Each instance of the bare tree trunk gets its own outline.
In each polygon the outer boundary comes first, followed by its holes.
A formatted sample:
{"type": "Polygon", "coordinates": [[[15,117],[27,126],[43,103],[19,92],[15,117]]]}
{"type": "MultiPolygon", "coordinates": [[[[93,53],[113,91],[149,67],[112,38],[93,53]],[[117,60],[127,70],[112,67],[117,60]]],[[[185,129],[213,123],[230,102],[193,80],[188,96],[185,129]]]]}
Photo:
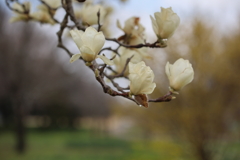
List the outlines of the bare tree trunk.
{"type": "Polygon", "coordinates": [[[24,153],[26,146],[26,136],[25,132],[26,133],[25,129],[24,120],[25,115],[24,108],[22,104],[18,104],[16,103],[14,107],[15,115],[15,126],[16,142],[15,147],[18,153],[24,153]]]}

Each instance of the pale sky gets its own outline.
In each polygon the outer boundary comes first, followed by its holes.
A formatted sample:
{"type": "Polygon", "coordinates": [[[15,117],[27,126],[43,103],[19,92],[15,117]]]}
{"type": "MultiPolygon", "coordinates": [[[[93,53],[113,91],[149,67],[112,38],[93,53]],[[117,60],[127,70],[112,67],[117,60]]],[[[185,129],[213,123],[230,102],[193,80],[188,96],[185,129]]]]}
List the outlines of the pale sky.
{"type": "Polygon", "coordinates": [[[149,16],[154,14],[154,12],[159,12],[161,7],[167,8],[172,6],[173,11],[178,14],[181,20],[181,23],[188,23],[194,15],[200,14],[203,19],[213,25],[216,25],[221,31],[226,32],[230,29],[234,29],[238,26],[239,28],[240,18],[240,0],[130,0],[124,5],[119,5],[119,3],[114,3],[116,10],[114,16],[118,18],[123,23],[128,18],[132,16],[139,16],[141,19],[141,23],[146,27],[146,31],[153,34],[151,26],[151,22],[149,16]]]}

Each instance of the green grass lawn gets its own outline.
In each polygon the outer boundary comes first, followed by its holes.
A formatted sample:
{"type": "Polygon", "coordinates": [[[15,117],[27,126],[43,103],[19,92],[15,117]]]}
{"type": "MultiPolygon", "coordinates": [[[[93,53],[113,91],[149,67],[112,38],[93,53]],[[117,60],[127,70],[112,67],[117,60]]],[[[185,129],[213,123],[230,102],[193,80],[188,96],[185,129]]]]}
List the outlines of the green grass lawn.
{"type": "Polygon", "coordinates": [[[110,137],[103,134],[99,134],[95,132],[85,131],[29,131],[27,134],[27,149],[25,154],[21,155],[17,154],[14,149],[14,144],[15,138],[13,132],[6,132],[0,133],[0,160],[162,160],[179,160],[183,159],[186,160],[190,160],[183,154],[184,152],[182,148],[179,145],[172,142],[158,141],[144,141],[140,140],[136,141],[128,141],[110,137]]]}
{"type": "MultiPolygon", "coordinates": [[[[106,134],[102,133],[84,130],[78,131],[61,130],[49,131],[29,130],[27,133],[27,149],[25,154],[20,155],[15,152],[14,148],[15,138],[13,132],[0,132],[0,160],[195,160],[195,158],[190,156],[190,152],[184,145],[168,140],[155,141],[151,140],[124,140],[108,136],[106,134]]],[[[212,146],[218,153],[213,160],[240,160],[240,143],[236,141],[222,145],[218,145],[216,144],[212,146]]]]}

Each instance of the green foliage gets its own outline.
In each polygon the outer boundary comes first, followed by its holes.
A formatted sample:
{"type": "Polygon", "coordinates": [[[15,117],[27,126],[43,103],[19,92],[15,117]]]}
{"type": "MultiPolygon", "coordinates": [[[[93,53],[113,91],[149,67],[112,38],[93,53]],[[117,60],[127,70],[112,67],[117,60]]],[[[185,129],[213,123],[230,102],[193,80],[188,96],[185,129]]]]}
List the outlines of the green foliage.
{"type": "Polygon", "coordinates": [[[82,130],[80,131],[49,131],[45,132],[33,131],[29,131],[28,138],[28,143],[27,152],[22,155],[18,155],[15,151],[13,147],[14,143],[14,134],[7,132],[1,133],[0,140],[0,159],[3,160],[60,160],[109,160],[132,160],[136,159],[141,160],[157,160],[162,159],[175,160],[181,158],[188,160],[186,156],[179,145],[174,142],[168,141],[149,141],[141,140],[129,141],[106,136],[106,134],[101,134],[91,131],[82,130]]]}

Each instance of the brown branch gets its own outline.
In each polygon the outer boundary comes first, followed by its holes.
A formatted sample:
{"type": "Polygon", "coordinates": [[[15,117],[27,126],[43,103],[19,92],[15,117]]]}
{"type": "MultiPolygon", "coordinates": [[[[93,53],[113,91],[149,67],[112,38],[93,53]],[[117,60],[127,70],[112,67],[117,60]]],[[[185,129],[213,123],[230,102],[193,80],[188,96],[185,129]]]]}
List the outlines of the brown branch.
{"type": "Polygon", "coordinates": [[[67,26],[68,20],[68,14],[66,13],[64,18],[60,25],[60,29],[57,33],[58,39],[58,47],[63,49],[67,52],[70,57],[73,55],[64,45],[62,42],[62,35],[64,30],[67,26]]]}
{"type": "Polygon", "coordinates": [[[144,47],[155,48],[165,48],[166,46],[167,45],[163,45],[157,41],[151,44],[152,43],[148,43],[142,44],[132,45],[124,44],[120,42],[115,38],[106,38],[106,40],[115,42],[119,44],[121,46],[128,48],[140,48],[144,47]]]}
{"type": "MultiPolygon", "coordinates": [[[[75,25],[77,28],[77,29],[85,31],[86,28],[80,25],[78,21],[77,21],[75,17],[73,8],[72,4],[72,0],[65,0],[66,4],[64,6],[65,11],[66,11],[69,16],[71,20],[75,25]]],[[[62,1],[63,3],[63,0],[62,1]]]]}
{"type": "Polygon", "coordinates": [[[107,50],[111,51],[115,53],[119,56],[121,55],[118,53],[118,51],[119,47],[115,49],[112,49],[111,47],[108,47],[101,49],[99,53],[97,54],[102,54],[100,53],[106,50],[107,50]]]}
{"type": "MultiPolygon", "coordinates": [[[[104,93],[106,93],[112,96],[120,96],[128,99],[134,102],[138,105],[140,104],[134,99],[129,96],[129,92],[124,92],[124,91],[121,93],[118,92],[114,90],[109,86],[106,84],[102,76],[98,75],[100,76],[95,76],[97,81],[100,83],[103,89],[104,93]]],[[[94,61],[93,60],[92,65],[89,66],[90,70],[91,69],[94,73],[97,68],[98,68],[98,64],[94,61]]]]}
{"type": "Polygon", "coordinates": [[[102,26],[100,23],[100,8],[98,12],[97,11],[98,23],[98,32],[99,32],[102,26]]]}
{"type": "Polygon", "coordinates": [[[115,82],[113,78],[112,78],[108,75],[105,73],[103,73],[105,77],[109,79],[115,88],[119,91],[123,93],[127,93],[123,90],[128,90],[131,88],[128,87],[124,88],[119,86],[119,84],[115,82]]]}
{"type": "Polygon", "coordinates": [[[114,73],[117,74],[118,72],[113,69],[111,69],[113,68],[109,66],[105,67],[114,73]]]}
{"type": "Polygon", "coordinates": [[[174,93],[170,92],[165,95],[156,99],[151,99],[147,101],[149,102],[168,102],[175,98],[174,96],[173,98],[172,94],[174,93]]]}
{"type": "Polygon", "coordinates": [[[124,76],[124,72],[125,72],[129,63],[133,57],[135,55],[133,55],[127,59],[124,67],[121,73],[117,74],[118,75],[109,76],[110,79],[113,79],[121,77],[127,77],[125,76],[124,76]]]}

